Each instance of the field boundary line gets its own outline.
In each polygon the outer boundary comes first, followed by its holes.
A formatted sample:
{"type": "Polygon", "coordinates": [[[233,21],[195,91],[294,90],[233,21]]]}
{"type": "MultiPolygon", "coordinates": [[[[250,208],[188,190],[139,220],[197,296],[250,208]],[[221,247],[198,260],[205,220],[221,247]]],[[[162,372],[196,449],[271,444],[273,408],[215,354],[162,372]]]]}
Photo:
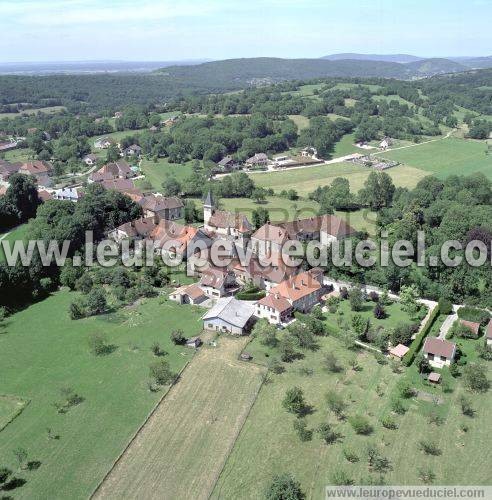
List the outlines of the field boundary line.
{"type": "MultiPolygon", "coordinates": [[[[93,499],[109,476],[113,471],[130,447],[135,441],[151,418],[156,412],[157,410],[174,387],[179,384],[176,383],[170,386],[166,392],[161,396],[146,417],[143,422],[138,428],[120,454],[116,458],[107,472],[103,477],[89,497],[89,499],[93,499]]],[[[188,361],[178,373],[177,378],[179,379],[183,373],[190,365],[194,358],[188,361]]]]}
{"type": "MultiPolygon", "coordinates": [[[[268,372],[268,368],[263,365],[253,362],[253,364],[260,369],[261,382],[254,396],[254,398],[250,406],[238,432],[234,440],[229,447],[228,451],[223,464],[219,473],[218,473],[213,486],[207,498],[209,500],[214,492],[217,484],[219,481],[224,471],[225,467],[232,452],[238,440],[242,433],[245,424],[248,419],[253,408],[263,387],[265,383],[268,372]]],[[[254,339],[250,336],[249,340],[246,344],[241,352],[242,353],[252,341],[254,339]]]]}

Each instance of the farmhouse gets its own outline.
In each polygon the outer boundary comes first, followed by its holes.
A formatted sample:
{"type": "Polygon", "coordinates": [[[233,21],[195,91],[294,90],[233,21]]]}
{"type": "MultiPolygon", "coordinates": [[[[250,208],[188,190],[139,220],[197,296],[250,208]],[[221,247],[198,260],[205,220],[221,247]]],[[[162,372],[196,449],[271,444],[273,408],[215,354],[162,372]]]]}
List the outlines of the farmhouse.
{"type": "Polygon", "coordinates": [[[255,155],[249,158],[245,161],[246,166],[250,167],[265,166],[267,165],[269,160],[268,159],[267,155],[264,153],[256,153],[255,155]]]}
{"type": "Polygon", "coordinates": [[[280,324],[285,322],[292,318],[292,316],[294,309],[291,303],[285,298],[276,293],[274,294],[270,294],[258,301],[256,305],[256,311],[255,313],[257,317],[266,319],[273,324],[280,324]]]}
{"type": "Polygon", "coordinates": [[[172,300],[181,304],[189,304],[196,305],[201,303],[207,299],[206,293],[202,290],[198,284],[194,283],[194,284],[184,286],[179,288],[172,292],[169,296],[170,300],[172,300]]]}
{"type": "Polygon", "coordinates": [[[269,291],[269,295],[276,297],[281,297],[287,300],[291,305],[293,309],[304,313],[310,311],[320,300],[323,293],[323,287],[322,283],[323,277],[323,271],[317,268],[298,274],[288,279],[273,287],[269,291]]]}
{"type": "Polygon", "coordinates": [[[456,344],[455,344],[444,339],[440,339],[435,337],[427,337],[423,347],[423,351],[424,357],[428,360],[430,365],[436,368],[441,368],[445,366],[449,366],[454,360],[456,352],[456,344]]]}
{"type": "Polygon", "coordinates": [[[385,150],[393,144],[392,138],[386,137],[380,142],[379,147],[380,149],[385,150]]]}
{"type": "Polygon", "coordinates": [[[207,296],[214,298],[223,297],[232,293],[236,286],[235,276],[231,271],[224,269],[210,268],[203,271],[199,284],[200,286],[207,296]]]}
{"type": "Polygon", "coordinates": [[[175,220],[183,217],[183,203],[178,197],[165,197],[158,195],[151,194],[134,201],[136,202],[141,206],[146,217],[156,216],[160,219],[175,220]]]}
{"type": "Polygon", "coordinates": [[[247,334],[254,321],[253,316],[256,307],[251,302],[238,300],[233,297],[219,298],[216,305],[207,312],[203,317],[203,329],[209,330],[237,335],[242,335],[247,334]]]}
{"type": "Polygon", "coordinates": [[[39,185],[46,186],[50,186],[52,182],[50,176],[52,172],[53,168],[49,162],[41,160],[33,160],[22,164],[18,172],[25,175],[30,175],[34,177],[39,185]]]}
{"type": "Polygon", "coordinates": [[[492,319],[491,319],[488,324],[485,337],[486,337],[486,344],[492,346],[492,319]]]}
{"type": "Polygon", "coordinates": [[[303,157],[308,158],[317,159],[317,149],[313,147],[307,147],[303,149],[302,149],[300,153],[302,158],[303,157]]]}
{"type": "Polygon", "coordinates": [[[235,170],[239,168],[239,164],[230,156],[226,156],[219,161],[217,165],[221,171],[229,172],[230,171],[235,170]]]}

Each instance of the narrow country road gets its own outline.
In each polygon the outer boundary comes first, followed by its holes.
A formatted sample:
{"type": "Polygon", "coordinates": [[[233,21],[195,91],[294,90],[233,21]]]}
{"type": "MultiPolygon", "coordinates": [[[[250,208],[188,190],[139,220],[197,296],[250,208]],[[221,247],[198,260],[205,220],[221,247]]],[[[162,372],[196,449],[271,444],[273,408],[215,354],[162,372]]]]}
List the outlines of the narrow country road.
{"type": "Polygon", "coordinates": [[[389,152],[403,149],[415,147],[430,143],[439,141],[444,140],[450,137],[454,131],[454,129],[451,129],[445,136],[425,141],[418,143],[398,147],[394,148],[389,148],[383,151],[375,152],[377,153],[372,153],[372,155],[380,155],[389,152]]]}

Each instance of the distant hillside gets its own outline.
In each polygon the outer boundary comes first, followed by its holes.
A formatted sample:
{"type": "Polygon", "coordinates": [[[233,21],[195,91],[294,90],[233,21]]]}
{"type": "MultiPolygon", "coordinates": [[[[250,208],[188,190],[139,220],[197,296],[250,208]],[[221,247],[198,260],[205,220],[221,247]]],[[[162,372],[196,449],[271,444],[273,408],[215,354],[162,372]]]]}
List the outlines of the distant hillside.
{"type": "Polygon", "coordinates": [[[492,56],[488,56],[484,57],[451,57],[447,59],[459,63],[468,67],[472,69],[483,69],[492,68],[492,56]]]}
{"type": "Polygon", "coordinates": [[[466,71],[470,68],[462,64],[445,59],[423,59],[403,64],[398,62],[348,59],[333,60],[319,59],[243,58],[209,62],[193,66],[177,66],[162,68],[159,72],[173,79],[193,84],[204,84],[216,88],[239,88],[252,84],[265,84],[282,81],[329,77],[375,77],[405,79],[421,78],[440,74],[466,71]]]}
{"type": "Polygon", "coordinates": [[[335,61],[347,59],[354,60],[379,61],[387,62],[406,63],[417,61],[424,59],[424,58],[412,55],[406,54],[371,54],[349,53],[338,53],[321,57],[321,59],[335,61]]]}
{"type": "Polygon", "coordinates": [[[405,65],[414,76],[419,77],[430,76],[447,73],[463,72],[469,70],[470,68],[464,65],[448,59],[440,58],[433,58],[429,59],[408,63],[405,65]]]}

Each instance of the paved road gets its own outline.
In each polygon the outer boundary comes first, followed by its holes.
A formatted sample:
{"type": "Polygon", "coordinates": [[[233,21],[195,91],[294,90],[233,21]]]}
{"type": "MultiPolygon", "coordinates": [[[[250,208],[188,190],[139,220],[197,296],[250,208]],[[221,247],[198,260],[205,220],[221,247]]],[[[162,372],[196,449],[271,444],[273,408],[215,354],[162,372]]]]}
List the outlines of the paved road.
{"type": "Polygon", "coordinates": [[[458,317],[456,313],[453,313],[446,318],[441,326],[438,337],[440,339],[445,339],[448,332],[458,317]]]}

